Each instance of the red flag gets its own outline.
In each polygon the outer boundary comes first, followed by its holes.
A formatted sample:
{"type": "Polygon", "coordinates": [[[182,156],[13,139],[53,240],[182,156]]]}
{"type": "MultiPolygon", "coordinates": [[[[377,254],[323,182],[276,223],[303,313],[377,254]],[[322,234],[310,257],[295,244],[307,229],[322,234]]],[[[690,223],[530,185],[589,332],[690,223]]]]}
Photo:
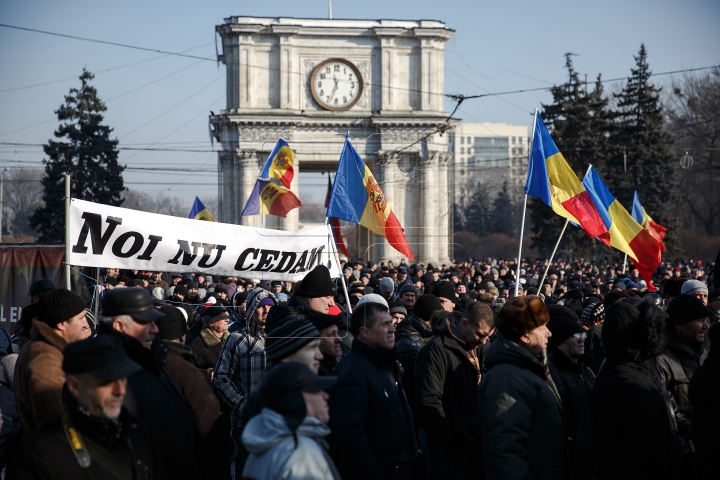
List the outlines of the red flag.
{"type": "MultiPolygon", "coordinates": [[[[331,226],[336,244],[340,252],[344,254],[348,258],[350,258],[350,254],[346,247],[341,233],[340,224],[340,219],[336,218],[331,218],[331,226]]],[[[327,209],[329,202],[332,189],[332,185],[330,177],[330,173],[328,171],[328,187],[326,196],[325,207],[327,209]]]]}

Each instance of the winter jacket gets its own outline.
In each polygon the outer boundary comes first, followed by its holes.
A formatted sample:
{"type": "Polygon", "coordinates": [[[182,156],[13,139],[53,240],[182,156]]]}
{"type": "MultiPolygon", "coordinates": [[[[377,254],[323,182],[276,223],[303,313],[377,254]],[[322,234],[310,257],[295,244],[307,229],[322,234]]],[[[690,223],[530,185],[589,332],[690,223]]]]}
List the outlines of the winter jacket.
{"type": "Polygon", "coordinates": [[[563,479],[567,477],[566,436],[562,410],[552,382],[543,365],[529,351],[499,335],[486,351],[484,360],[487,371],[479,386],[479,406],[482,425],[486,479],[563,479]]]}
{"type": "Polygon", "coordinates": [[[21,429],[21,424],[17,408],[16,397],[14,391],[14,372],[18,354],[10,354],[0,358],[0,467],[5,464],[5,460],[8,453],[8,447],[21,429]]]}
{"type": "Polygon", "coordinates": [[[128,357],[138,363],[143,369],[129,376],[125,404],[130,412],[148,424],[159,450],[160,459],[165,467],[169,479],[196,479],[195,445],[191,411],[177,384],[170,376],[165,369],[167,350],[166,344],[157,336],[150,349],[145,348],[135,339],[101,322],[98,327],[98,333],[102,335],[113,335],[119,338],[128,357]]]}
{"type": "Polygon", "coordinates": [[[230,423],[228,415],[222,413],[220,403],[214,393],[206,373],[197,367],[196,358],[192,350],[186,345],[175,342],[166,342],[168,352],[166,370],[180,388],[191,409],[196,441],[196,454],[198,469],[205,478],[222,478],[230,472],[230,464],[236,452],[236,446],[230,434],[230,423]]]}
{"type": "Polygon", "coordinates": [[[44,423],[58,415],[62,410],[62,388],[65,381],[65,375],[62,369],[63,350],[68,343],[54,331],[52,327],[38,320],[33,320],[31,338],[19,355],[15,370],[15,392],[18,410],[25,435],[30,436],[37,432],[44,423]]]}
{"type": "Polygon", "coordinates": [[[327,452],[324,438],[331,433],[329,427],[313,417],[306,417],[295,432],[296,441],[282,415],[272,410],[266,408],[247,423],[242,435],[242,440],[250,455],[245,464],[242,474],[243,479],[330,480],[340,480],[340,476],[327,452]]]}
{"type": "Polygon", "coordinates": [[[703,363],[708,354],[701,343],[697,350],[679,340],[676,336],[666,329],[663,333],[665,353],[658,357],[658,370],[663,379],[667,389],[672,395],[677,405],[677,411],[687,419],[691,420],[692,407],[689,398],[689,385],[693,376],[703,363]]]}
{"type": "Polygon", "coordinates": [[[716,479],[720,470],[720,434],[720,381],[720,346],[715,345],[702,366],[695,374],[690,382],[689,391],[690,402],[693,407],[692,438],[696,449],[698,464],[703,479],[716,479]]]}
{"type": "MultiPolygon", "coordinates": [[[[73,427],[78,431],[91,458],[90,466],[86,469],[80,468],[65,433],[60,415],[49,421],[39,433],[28,439],[9,461],[5,477],[9,480],[19,479],[26,480],[116,479],[120,478],[154,480],[166,478],[164,469],[160,462],[157,450],[151,439],[149,428],[123,408],[117,422],[90,416],[80,412],[76,402],[73,398],[65,409],[73,427]],[[97,460],[99,456],[109,459],[102,461],[97,460]]],[[[66,392],[65,397],[71,397],[66,392]]]]}
{"type": "Polygon", "coordinates": [[[605,351],[602,340],[602,332],[603,324],[601,323],[590,328],[587,332],[587,339],[585,343],[585,354],[587,361],[587,366],[597,375],[604,359],[605,359],[605,351]]]}
{"type": "Polygon", "coordinates": [[[222,345],[220,357],[215,368],[213,382],[217,395],[231,410],[231,423],[234,430],[241,431],[243,423],[243,413],[251,392],[259,385],[267,365],[266,355],[264,349],[266,335],[263,328],[250,321],[249,326],[238,333],[232,333],[222,345]]]}
{"type": "Polygon", "coordinates": [[[341,359],[332,373],[339,378],[333,388],[329,391],[330,423],[332,434],[332,456],[344,480],[361,479],[391,479],[396,469],[411,462],[417,454],[412,416],[402,388],[396,350],[378,350],[355,339],[350,353],[341,359]]]}
{"type": "Polygon", "coordinates": [[[591,396],[591,422],[592,442],[596,460],[598,479],[677,479],[680,456],[680,448],[675,420],[668,402],[668,395],[661,377],[657,372],[657,363],[655,357],[643,361],[608,357],[597,378],[591,396]]]}
{"type": "Polygon", "coordinates": [[[416,395],[418,403],[416,422],[426,431],[429,446],[439,446],[443,450],[473,452],[479,456],[481,452],[482,440],[478,407],[478,369],[468,357],[472,355],[477,359],[476,353],[468,350],[456,330],[456,324],[459,319],[455,317],[438,324],[438,333],[417,353],[416,382],[416,395]]]}
{"type": "Polygon", "coordinates": [[[426,339],[433,337],[432,328],[425,322],[414,315],[410,315],[409,317],[401,321],[397,327],[395,335],[399,353],[399,360],[403,369],[401,376],[404,389],[414,416],[417,412],[416,385],[415,379],[416,361],[417,354],[426,339]]]}
{"type": "Polygon", "coordinates": [[[206,327],[203,327],[198,337],[188,344],[195,354],[197,358],[197,366],[204,370],[213,370],[219,360],[223,342],[230,336],[229,332],[225,332],[220,339],[206,327]]]}
{"type": "Polygon", "coordinates": [[[571,473],[581,478],[590,478],[594,463],[593,459],[592,442],[590,426],[590,395],[596,378],[592,370],[580,363],[575,363],[558,349],[548,355],[549,359],[548,364],[550,374],[560,396],[564,417],[570,441],[569,446],[569,457],[571,473]]]}

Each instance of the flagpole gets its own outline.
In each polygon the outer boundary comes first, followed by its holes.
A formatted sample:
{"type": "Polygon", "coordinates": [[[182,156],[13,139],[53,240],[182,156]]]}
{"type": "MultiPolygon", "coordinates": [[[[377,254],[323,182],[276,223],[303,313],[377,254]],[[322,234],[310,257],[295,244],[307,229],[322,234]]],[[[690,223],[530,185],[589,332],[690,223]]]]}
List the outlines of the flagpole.
{"type": "Polygon", "coordinates": [[[71,245],[70,230],[70,198],[71,192],[70,177],[69,173],[64,175],[65,179],[65,270],[66,288],[70,291],[72,291],[71,281],[70,264],[71,245]]]}
{"type": "Polygon", "coordinates": [[[567,219],[563,227],[550,257],[549,261],[542,278],[540,284],[539,291],[542,292],[542,286],[544,281],[547,276],[550,266],[554,258],[554,256],[558,248],[567,226],[569,222],[569,219],[567,219]]]}
{"type": "MultiPolygon", "coordinates": [[[[520,270],[522,255],[522,247],[524,232],[524,228],[526,213],[528,193],[525,194],[524,202],[519,243],[518,260],[516,269],[515,288],[514,296],[517,297],[519,292],[520,276],[520,270]]],[[[535,131],[535,127],[538,111],[536,107],[534,111],[534,116],[530,148],[528,154],[528,172],[530,167],[530,158],[532,154],[532,142],[534,141],[535,131]]]]}
{"type": "Polygon", "coordinates": [[[622,272],[622,274],[624,274],[626,273],[627,259],[627,253],[625,253],[624,258],[622,272]]]}

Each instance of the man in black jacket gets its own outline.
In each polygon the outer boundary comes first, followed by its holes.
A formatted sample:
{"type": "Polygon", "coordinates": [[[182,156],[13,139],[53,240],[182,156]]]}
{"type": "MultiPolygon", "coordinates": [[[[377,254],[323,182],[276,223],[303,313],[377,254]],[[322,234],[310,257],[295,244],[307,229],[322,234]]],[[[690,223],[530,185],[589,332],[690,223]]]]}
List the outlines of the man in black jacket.
{"type": "Polygon", "coordinates": [[[587,334],[580,325],[577,317],[573,311],[563,305],[548,305],[551,318],[547,326],[552,334],[548,343],[548,364],[550,373],[561,399],[564,417],[570,439],[569,456],[572,479],[591,479],[593,467],[590,424],[590,394],[596,377],[591,369],[584,365],[585,342],[587,334]]]}
{"type": "Polygon", "coordinates": [[[144,367],[128,377],[128,393],[126,397],[126,405],[130,411],[148,424],[158,445],[160,458],[170,479],[197,479],[192,414],[178,386],[165,370],[167,347],[157,334],[158,329],[154,322],[164,315],[153,306],[148,290],[127,288],[107,291],[102,300],[102,313],[98,329],[99,335],[109,335],[119,338],[127,356],[144,367]]]}
{"type": "Polygon", "coordinates": [[[109,336],[99,336],[70,344],[64,351],[63,368],[67,378],[63,393],[64,408],[62,414],[50,422],[36,435],[30,438],[10,461],[6,475],[8,479],[71,480],[83,478],[148,479],[165,478],[147,427],[136,419],[123,405],[127,384],[127,377],[141,370],[141,366],[128,358],[117,339],[109,336]]]}
{"type": "Polygon", "coordinates": [[[367,302],[358,306],[351,318],[351,329],[355,336],[351,352],[340,361],[332,373],[339,379],[329,394],[330,417],[333,442],[332,455],[343,479],[411,479],[411,464],[417,455],[412,416],[402,388],[391,316],[384,305],[372,302],[367,302]]]}
{"type": "Polygon", "coordinates": [[[418,422],[427,432],[429,479],[458,478],[474,479],[482,476],[483,466],[478,460],[481,456],[482,446],[477,390],[480,378],[480,363],[476,349],[486,342],[495,329],[494,316],[491,307],[481,302],[471,302],[462,314],[455,312],[448,314],[443,321],[436,323],[438,333],[417,353],[416,390],[418,402],[418,422]]]}

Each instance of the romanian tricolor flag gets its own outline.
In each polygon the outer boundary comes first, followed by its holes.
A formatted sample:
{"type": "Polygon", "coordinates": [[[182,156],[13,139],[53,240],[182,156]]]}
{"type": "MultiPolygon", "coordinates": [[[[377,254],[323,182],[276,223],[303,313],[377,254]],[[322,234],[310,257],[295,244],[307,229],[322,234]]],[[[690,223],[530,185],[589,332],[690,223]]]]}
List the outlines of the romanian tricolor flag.
{"type": "Polygon", "coordinates": [[[397,219],[380,187],[377,183],[370,170],[351,144],[347,136],[340,158],[326,214],[327,217],[342,219],[360,224],[376,234],[386,238],[389,244],[409,259],[413,260],[413,255],[404,234],[404,230],[397,219]]]}
{"type": "MultiPolygon", "coordinates": [[[[331,218],[331,225],[334,238],[339,251],[349,259],[350,258],[350,254],[345,244],[342,236],[340,223],[340,219],[336,218],[331,218]]],[[[329,172],[328,175],[328,186],[325,204],[325,208],[329,207],[330,198],[332,190],[332,185],[329,172]]]]}
{"type": "Polygon", "coordinates": [[[294,159],[294,153],[286,142],[280,139],[268,158],[263,169],[260,173],[252,192],[242,212],[242,216],[257,215],[261,213],[285,217],[289,211],[303,205],[298,197],[289,189],[294,173],[292,166],[294,159]]]}
{"type": "Polygon", "coordinates": [[[539,198],[559,215],[582,227],[590,237],[596,237],[606,232],[605,226],[601,217],[583,185],[554,143],[540,115],[536,113],[534,130],[525,189],[525,193],[539,198]]]}
{"type": "Polygon", "coordinates": [[[664,243],[664,239],[667,229],[663,226],[653,221],[653,219],[648,215],[640,201],[637,192],[634,192],[633,204],[631,213],[633,217],[643,228],[648,230],[656,241],[657,241],[662,252],[667,251],[664,243]]]}
{"type": "Polygon", "coordinates": [[[192,219],[207,221],[218,222],[215,218],[207,209],[201,201],[196,196],[189,218],[192,219]]]}
{"type": "Polygon", "coordinates": [[[655,288],[651,281],[653,273],[661,262],[661,251],[656,241],[648,229],[643,228],[610,192],[593,167],[590,166],[583,183],[603,219],[606,232],[596,237],[607,245],[615,248],[627,254],[646,282],[649,290],[653,292],[655,288]]]}

